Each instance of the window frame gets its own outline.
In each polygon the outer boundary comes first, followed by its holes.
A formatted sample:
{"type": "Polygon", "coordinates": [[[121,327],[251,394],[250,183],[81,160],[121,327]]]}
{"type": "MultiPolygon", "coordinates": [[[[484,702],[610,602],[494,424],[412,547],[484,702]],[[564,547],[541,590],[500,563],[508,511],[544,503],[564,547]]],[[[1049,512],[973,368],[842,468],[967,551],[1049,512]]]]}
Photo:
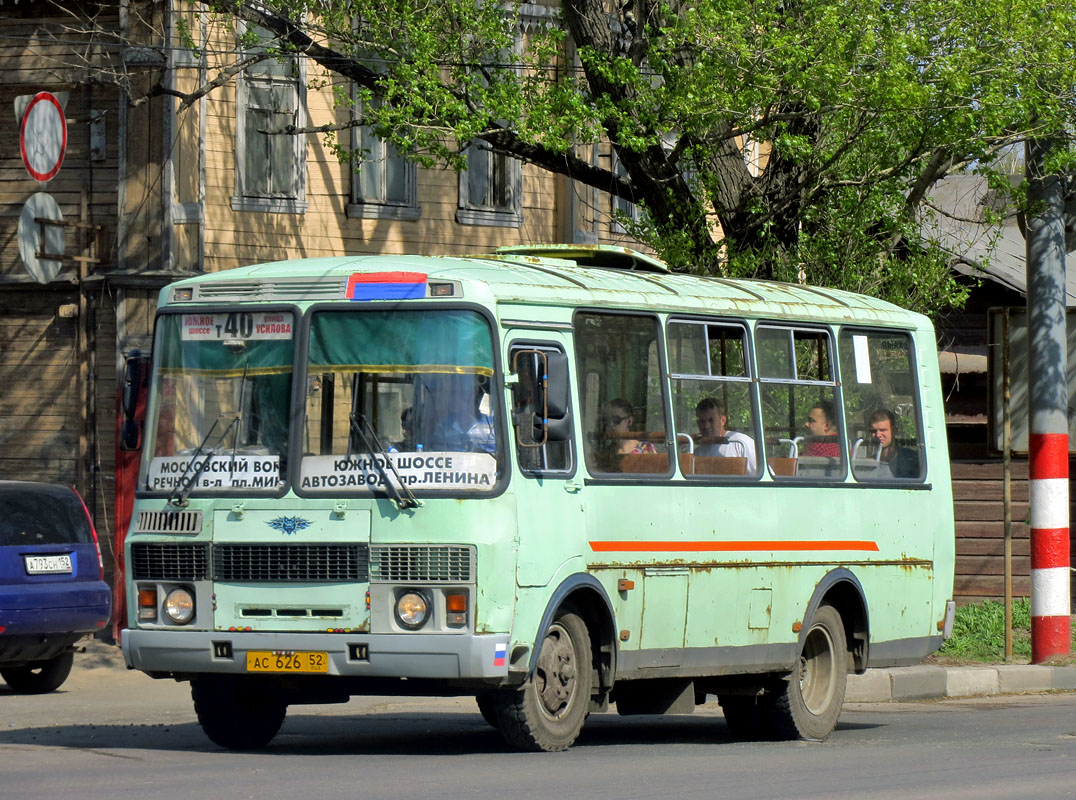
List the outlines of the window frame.
{"type": "MultiPolygon", "coordinates": [[[[915,331],[901,328],[872,327],[859,325],[842,326],[838,331],[836,339],[838,359],[839,379],[843,387],[844,362],[840,359],[841,339],[847,331],[850,337],[856,334],[898,336],[903,336],[908,343],[909,369],[916,403],[915,416],[916,425],[921,435],[918,439],[916,449],[920,464],[919,476],[914,477],[897,477],[893,476],[877,479],[865,479],[857,476],[852,461],[854,453],[846,431],[845,437],[848,447],[849,473],[858,484],[880,488],[896,486],[902,489],[926,484],[929,467],[926,439],[926,429],[916,344],[915,331]]],[[[847,419],[844,397],[842,391],[841,412],[843,418],[847,419]]]]}
{"type": "MultiPolygon", "coordinates": [[[[294,140],[292,150],[294,161],[294,193],[255,193],[252,188],[253,177],[247,174],[246,159],[249,148],[246,132],[248,110],[251,104],[250,92],[252,83],[267,87],[279,86],[291,86],[295,104],[295,126],[304,127],[307,118],[306,101],[306,62],[304,56],[296,55],[292,60],[295,66],[293,77],[286,79],[275,77],[253,76],[248,73],[249,67],[236,75],[235,114],[235,176],[231,206],[232,210],[298,214],[305,213],[308,207],[306,196],[306,135],[291,135],[294,140]]],[[[248,26],[241,24],[238,31],[241,36],[248,26]]],[[[274,163],[270,155],[269,168],[274,163]]]]}
{"type": "MultiPolygon", "coordinates": [[[[363,145],[364,133],[370,126],[354,126],[351,131],[351,150],[358,155],[349,170],[351,185],[346,214],[348,218],[387,219],[413,221],[421,218],[421,208],[418,203],[417,168],[414,162],[398,154],[389,156],[386,152],[391,144],[370,133],[370,140],[377,142],[380,151],[368,159],[363,145]],[[386,199],[385,168],[390,159],[400,161],[404,170],[405,196],[402,201],[386,199]],[[371,165],[378,165],[380,197],[372,198],[363,195],[360,168],[365,169],[371,165]]],[[[358,120],[362,107],[356,86],[352,83],[352,120],[358,120]]]]}
{"type": "Polygon", "coordinates": [[[583,328],[579,318],[584,315],[647,318],[653,320],[655,324],[658,364],[657,376],[663,405],[663,422],[665,426],[665,445],[668,464],[665,473],[634,473],[604,472],[592,470],[584,446],[582,457],[579,461],[588,477],[585,481],[587,485],[667,482],[677,476],[675,436],[670,440],[670,433],[673,429],[670,389],[664,327],[660,315],[656,312],[640,311],[617,308],[578,307],[574,310],[572,318],[574,359],[577,382],[576,406],[580,429],[584,438],[587,434],[586,427],[584,393],[587,381],[581,371],[583,363],[579,353],[580,332],[583,328]]]}
{"type": "MultiPolygon", "coordinates": [[[[569,435],[565,443],[568,449],[569,465],[566,469],[527,469],[522,466],[519,457],[520,446],[514,421],[512,420],[510,437],[514,445],[517,466],[521,475],[529,479],[550,479],[567,480],[575,475],[579,462],[575,438],[576,417],[572,401],[574,397],[569,373],[569,384],[568,388],[570,427],[569,435]]],[[[518,375],[511,371],[512,356],[515,351],[530,349],[561,353],[567,357],[570,365],[571,359],[564,345],[555,341],[520,338],[508,341],[506,349],[509,358],[505,365],[505,375],[518,375]]],[[[513,412],[505,411],[511,421],[513,412]]]]}
{"type": "Polygon", "coordinates": [[[753,348],[758,378],[758,396],[760,408],[759,422],[762,433],[764,459],[767,465],[766,471],[775,482],[817,482],[832,483],[845,482],[849,474],[849,463],[848,444],[845,433],[844,406],[840,378],[838,355],[836,346],[837,338],[833,329],[827,325],[796,321],[766,319],[756,321],[753,330],[753,348]],[[769,459],[765,444],[770,434],[761,412],[763,389],[768,386],[828,387],[833,390],[832,396],[837,427],[837,443],[840,450],[840,468],[837,473],[826,475],[779,475],[769,467],[769,459]],[[762,360],[759,354],[760,330],[782,330],[788,333],[791,346],[791,356],[795,359],[795,332],[802,332],[826,335],[827,351],[832,379],[828,381],[799,378],[798,362],[793,361],[796,377],[792,378],[765,377],[762,372],[762,360]]]}
{"type": "MultiPolygon", "coordinates": [[[[715,483],[729,480],[738,482],[757,481],[767,472],[765,468],[765,447],[758,447],[763,435],[759,389],[759,380],[754,360],[753,336],[750,323],[745,319],[722,317],[707,317],[684,315],[668,315],[664,331],[664,345],[667,355],[667,379],[670,403],[669,411],[675,421],[675,395],[673,381],[680,380],[711,381],[715,383],[733,383],[747,386],[750,409],[756,427],[750,435],[754,439],[757,473],[741,475],[710,475],[702,474],[682,475],[685,479],[695,482],[715,483]],[[713,326],[717,327],[738,328],[743,332],[744,362],[745,376],[726,376],[713,374],[705,375],[675,372],[668,351],[670,336],[669,329],[674,324],[695,324],[707,327],[713,326]]],[[[707,350],[708,362],[711,354],[707,350]]]]}
{"type": "MultiPolygon", "coordinates": [[[[504,493],[510,482],[508,442],[515,439],[509,433],[504,402],[504,392],[490,392],[491,402],[498,404],[494,411],[495,435],[499,445],[496,453],[497,479],[488,492],[472,493],[422,487],[413,489],[416,497],[423,498],[492,499],[504,493]]],[[[504,386],[504,372],[501,360],[501,340],[499,323],[487,307],[467,302],[450,302],[433,305],[423,301],[393,303],[393,311],[440,311],[463,310],[475,312],[487,323],[490,333],[493,368],[490,386],[504,386]]],[[[306,388],[310,376],[309,345],[314,316],[322,312],[345,313],[385,312],[386,307],[379,303],[358,303],[346,304],[328,301],[316,303],[307,308],[303,316],[301,347],[297,349],[296,385],[306,388]]],[[[387,492],[376,490],[365,491],[311,492],[302,488],[301,481],[302,461],[304,457],[301,438],[307,420],[306,409],[301,396],[297,394],[294,407],[292,452],[295,456],[292,489],[296,495],[305,499],[314,499],[332,497],[390,499],[387,492]]]]}

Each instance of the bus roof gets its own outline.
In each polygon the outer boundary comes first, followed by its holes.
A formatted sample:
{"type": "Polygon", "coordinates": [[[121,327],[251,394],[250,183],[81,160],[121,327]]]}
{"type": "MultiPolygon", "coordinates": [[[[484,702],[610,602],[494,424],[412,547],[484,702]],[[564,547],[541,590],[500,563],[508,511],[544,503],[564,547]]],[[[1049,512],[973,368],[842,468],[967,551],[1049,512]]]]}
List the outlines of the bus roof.
{"type": "Polygon", "coordinates": [[[428,282],[458,283],[464,298],[493,305],[500,303],[573,307],[611,307],[738,316],[897,325],[904,327],[930,327],[925,317],[879,299],[840,290],[777,282],[701,276],[670,272],[660,261],[625,248],[575,245],[543,245],[504,248],[489,254],[468,256],[365,255],[287,260],[246,266],[183,280],[162,291],[162,304],[174,287],[192,286],[191,302],[317,302],[343,299],[348,277],[357,273],[404,272],[426,274],[428,282]]]}

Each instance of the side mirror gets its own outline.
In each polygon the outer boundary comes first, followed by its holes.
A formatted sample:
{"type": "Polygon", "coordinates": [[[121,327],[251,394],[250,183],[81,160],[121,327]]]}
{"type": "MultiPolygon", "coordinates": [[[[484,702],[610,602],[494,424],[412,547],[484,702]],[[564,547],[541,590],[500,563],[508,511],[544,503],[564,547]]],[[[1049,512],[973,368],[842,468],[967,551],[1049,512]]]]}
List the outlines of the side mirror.
{"type": "Polygon", "coordinates": [[[526,434],[521,432],[521,445],[526,446],[538,446],[550,441],[564,441],[571,438],[571,421],[567,355],[558,351],[529,349],[516,351],[513,355],[512,371],[527,375],[525,395],[529,395],[526,405],[530,410],[531,426],[530,441],[526,441],[526,434]]]}
{"type": "Polygon", "coordinates": [[[569,405],[568,358],[564,353],[558,352],[545,352],[546,372],[545,380],[539,381],[539,400],[543,393],[548,418],[552,420],[564,418],[568,413],[569,405]]]}
{"type": "Polygon", "coordinates": [[[126,359],[121,401],[121,406],[125,421],[131,421],[135,417],[142,380],[142,353],[138,350],[133,350],[126,359]]]}
{"type": "Polygon", "coordinates": [[[122,417],[119,434],[119,446],[123,451],[136,451],[140,449],[142,423],[135,419],[142,387],[144,368],[144,359],[140,350],[132,350],[125,363],[122,391],[120,402],[122,417]]]}

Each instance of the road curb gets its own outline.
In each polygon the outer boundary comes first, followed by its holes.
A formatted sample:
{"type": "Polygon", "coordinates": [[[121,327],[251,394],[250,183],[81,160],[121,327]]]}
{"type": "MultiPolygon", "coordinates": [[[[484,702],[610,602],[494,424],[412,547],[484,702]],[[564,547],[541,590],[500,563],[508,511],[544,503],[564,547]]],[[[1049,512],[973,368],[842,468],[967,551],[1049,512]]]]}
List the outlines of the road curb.
{"type": "Polygon", "coordinates": [[[1076,667],[1061,667],[1030,665],[947,666],[928,665],[867,670],[863,675],[849,675],[845,700],[849,702],[893,702],[1053,691],[1076,691],[1076,667]]]}

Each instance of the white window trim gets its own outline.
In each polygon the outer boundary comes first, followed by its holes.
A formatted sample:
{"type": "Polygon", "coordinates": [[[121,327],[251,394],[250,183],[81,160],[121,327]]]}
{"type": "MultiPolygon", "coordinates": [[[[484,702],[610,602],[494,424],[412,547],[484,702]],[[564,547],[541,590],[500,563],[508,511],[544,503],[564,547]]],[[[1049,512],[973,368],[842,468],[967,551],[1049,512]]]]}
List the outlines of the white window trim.
{"type": "MultiPolygon", "coordinates": [[[[421,218],[421,208],[418,202],[417,179],[417,169],[415,163],[403,158],[405,168],[406,198],[405,202],[397,202],[367,199],[361,196],[361,179],[355,165],[351,164],[350,175],[351,180],[350,193],[350,200],[346,208],[346,214],[348,218],[414,221],[421,218]]],[[[362,127],[354,127],[351,131],[351,145],[353,153],[360,151],[362,144],[362,127]]],[[[352,114],[354,120],[356,112],[361,106],[357,96],[357,92],[353,85],[352,94],[352,114]]],[[[368,163],[364,157],[361,164],[368,163]]]]}
{"type": "MultiPolygon", "coordinates": [[[[305,213],[309,205],[306,199],[306,135],[293,135],[296,167],[297,196],[292,198],[284,197],[260,197],[245,194],[246,178],[243,154],[246,150],[245,121],[247,102],[246,74],[240,72],[235,81],[235,132],[236,136],[234,193],[231,199],[232,210],[240,211],[300,214],[305,213]]],[[[296,127],[304,127],[307,119],[306,102],[306,67],[305,58],[297,56],[298,75],[296,79],[296,127]]]]}

